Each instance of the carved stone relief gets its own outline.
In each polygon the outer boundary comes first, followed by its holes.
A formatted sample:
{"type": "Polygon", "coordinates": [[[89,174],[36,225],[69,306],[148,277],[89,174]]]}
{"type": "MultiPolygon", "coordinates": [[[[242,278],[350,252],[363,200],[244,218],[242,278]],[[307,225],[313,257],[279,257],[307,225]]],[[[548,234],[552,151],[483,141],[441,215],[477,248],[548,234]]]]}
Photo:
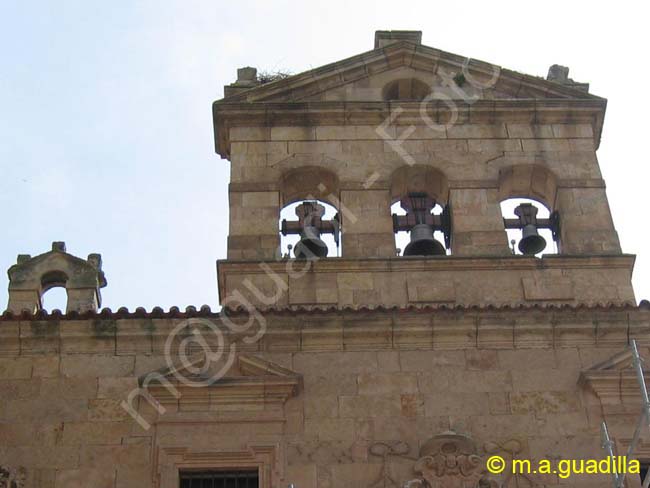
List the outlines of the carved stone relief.
{"type": "Polygon", "coordinates": [[[15,468],[4,466],[0,466],[0,488],[24,488],[26,479],[26,469],[23,467],[19,467],[15,468]]]}
{"type": "Polygon", "coordinates": [[[468,436],[451,431],[447,431],[433,437],[422,445],[417,458],[408,456],[411,447],[403,441],[377,442],[370,445],[368,454],[382,459],[382,467],[379,477],[369,484],[367,488],[496,488],[535,487],[541,484],[533,475],[512,474],[512,462],[523,450],[523,443],[515,439],[502,442],[489,441],[484,443],[480,452],[475,441],[468,436]],[[414,460],[413,471],[416,477],[410,480],[403,481],[397,480],[390,470],[389,460],[393,457],[414,460]],[[486,466],[487,459],[496,453],[507,462],[502,474],[496,475],[488,472],[486,466]]]}

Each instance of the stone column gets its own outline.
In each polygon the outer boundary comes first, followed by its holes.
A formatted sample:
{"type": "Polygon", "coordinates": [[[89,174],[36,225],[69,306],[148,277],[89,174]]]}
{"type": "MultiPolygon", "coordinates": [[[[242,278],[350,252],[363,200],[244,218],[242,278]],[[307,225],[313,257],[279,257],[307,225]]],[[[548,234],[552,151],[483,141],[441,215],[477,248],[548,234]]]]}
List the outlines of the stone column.
{"type": "Polygon", "coordinates": [[[506,256],[511,254],[509,248],[500,207],[498,189],[472,188],[457,188],[450,190],[450,198],[452,214],[452,255],[461,256],[506,256]]]}
{"type": "Polygon", "coordinates": [[[557,193],[555,209],[560,213],[561,234],[560,249],[562,254],[621,254],[620,243],[613,222],[604,188],[565,188],[559,187],[557,193]]]}
{"type": "Polygon", "coordinates": [[[273,260],[279,251],[280,241],[279,232],[280,200],[279,191],[230,191],[230,226],[228,240],[228,259],[240,259],[273,260]]]}
{"type": "Polygon", "coordinates": [[[390,207],[390,194],[387,190],[341,190],[341,200],[340,211],[342,218],[342,256],[348,258],[385,257],[395,257],[395,244],[390,207]]]}

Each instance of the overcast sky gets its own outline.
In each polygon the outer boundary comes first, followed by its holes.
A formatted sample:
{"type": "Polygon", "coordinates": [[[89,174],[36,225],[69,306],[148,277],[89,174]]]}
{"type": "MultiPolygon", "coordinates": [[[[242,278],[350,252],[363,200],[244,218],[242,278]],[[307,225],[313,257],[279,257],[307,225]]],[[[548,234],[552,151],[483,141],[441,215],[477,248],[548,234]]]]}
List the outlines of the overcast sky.
{"type": "Polygon", "coordinates": [[[650,234],[646,215],[648,124],[640,120],[650,107],[645,92],[648,72],[644,46],[650,45],[647,13],[636,11],[642,3],[607,2],[607,9],[594,2],[501,2],[273,1],[116,0],[111,2],[2,0],[0,4],[0,210],[2,221],[0,245],[0,311],[6,303],[7,270],[19,253],[38,254],[49,250],[52,240],[65,240],[69,252],[84,257],[93,252],[101,252],[109,285],[103,291],[104,305],[110,308],[203,305],[218,306],[215,261],[226,256],[228,162],[214,154],[210,103],[223,96],[223,85],[234,81],[239,66],[296,73],[372,49],[375,29],[421,29],[426,45],[542,77],[553,63],[569,66],[574,80],[591,83],[591,92],[609,99],[599,159],[608,187],[610,204],[624,252],[638,254],[634,278],[637,299],[650,297],[650,251],[645,244],[650,234]]]}

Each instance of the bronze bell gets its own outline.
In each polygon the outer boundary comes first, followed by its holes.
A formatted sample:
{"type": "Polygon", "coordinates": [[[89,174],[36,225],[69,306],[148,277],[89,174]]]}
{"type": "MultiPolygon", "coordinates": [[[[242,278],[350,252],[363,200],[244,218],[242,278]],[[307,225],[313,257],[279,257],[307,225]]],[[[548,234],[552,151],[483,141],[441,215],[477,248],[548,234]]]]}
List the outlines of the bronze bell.
{"type": "Polygon", "coordinates": [[[433,226],[426,224],[417,224],[410,229],[410,242],[406,247],[404,251],[404,256],[420,256],[445,255],[446,253],[444,246],[433,238],[433,226]]]}
{"type": "Polygon", "coordinates": [[[518,245],[519,250],[526,255],[535,255],[543,251],[546,247],[546,242],[544,238],[540,236],[535,225],[531,224],[526,224],[522,230],[522,238],[518,245]]]}
{"type": "Polygon", "coordinates": [[[318,228],[314,226],[305,226],[300,233],[300,240],[296,245],[294,249],[294,254],[297,259],[309,259],[326,257],[328,253],[328,248],[326,243],[320,239],[320,233],[318,228]]]}

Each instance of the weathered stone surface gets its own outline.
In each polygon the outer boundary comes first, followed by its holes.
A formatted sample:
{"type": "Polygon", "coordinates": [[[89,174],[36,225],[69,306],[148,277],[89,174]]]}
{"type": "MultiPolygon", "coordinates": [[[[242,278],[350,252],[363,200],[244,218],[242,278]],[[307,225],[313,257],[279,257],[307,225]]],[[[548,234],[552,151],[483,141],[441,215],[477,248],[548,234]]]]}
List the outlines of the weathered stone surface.
{"type": "MultiPolygon", "coordinates": [[[[0,465],[26,469],[29,487],[178,488],[179,470],[260,470],[261,487],[331,488],[401,486],[418,475],[414,466],[427,450],[445,458],[441,466],[456,466],[449,439],[482,456],[491,448],[524,458],[601,458],[599,424],[605,419],[621,452],[631,437],[639,409],[635,379],[621,351],[636,337],[644,357],[650,354],[648,306],[618,306],[634,299],[630,278],[635,257],[621,253],[595,151],[601,134],[604,101],[557,77],[545,81],[500,69],[490,86],[474,87],[472,80],[489,81],[490,64],[472,60],[463,67],[463,77],[442,79],[463,65],[461,58],[421,45],[421,33],[378,32],[376,51],[273,83],[260,83],[253,67],[242,68],[226,102],[214,105],[217,150],[230,161],[228,260],[218,261],[219,294],[230,315],[193,311],[113,313],[0,317],[0,465]],[[313,199],[327,202],[339,211],[341,256],[308,261],[280,257],[279,212],[290,203],[313,199]],[[397,256],[392,204],[422,192],[449,211],[451,226],[448,256],[397,256]],[[541,257],[512,255],[500,204],[509,198],[529,198],[560,214],[559,253],[541,257]],[[169,352],[164,347],[174,327],[194,317],[213,322],[225,335],[203,335],[204,345],[187,328],[169,352]],[[431,89],[452,99],[453,109],[441,99],[420,103],[431,89]],[[141,390],[154,373],[159,379],[141,390]],[[463,90],[473,103],[458,97],[463,90]]],[[[96,255],[85,261],[62,253],[59,245],[44,257],[20,257],[10,272],[10,311],[37,310],[42,287],[70,280],[68,310],[97,310],[102,277],[96,255]],[[76,278],[42,274],[60,266],[84,274],[83,287],[76,278]]],[[[551,475],[534,479],[545,486],[610,486],[604,477],[562,479],[551,475]]],[[[456,478],[437,484],[475,488],[475,483],[456,478]]],[[[531,484],[515,476],[503,488],[531,484]]],[[[417,219],[444,222],[425,211],[417,219]]]]}

